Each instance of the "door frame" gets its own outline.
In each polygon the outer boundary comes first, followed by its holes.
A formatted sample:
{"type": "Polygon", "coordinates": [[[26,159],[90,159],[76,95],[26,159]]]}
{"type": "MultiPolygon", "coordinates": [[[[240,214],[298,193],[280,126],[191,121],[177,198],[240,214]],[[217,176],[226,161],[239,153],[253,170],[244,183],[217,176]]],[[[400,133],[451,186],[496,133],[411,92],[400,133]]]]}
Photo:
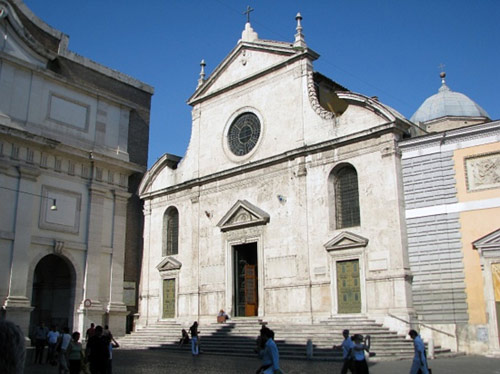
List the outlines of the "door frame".
{"type": "Polygon", "coordinates": [[[367,312],[366,295],[366,285],[365,264],[363,252],[360,248],[341,251],[345,253],[330,252],[330,264],[331,292],[331,315],[334,316],[341,314],[342,315],[350,315],[345,313],[339,313],[338,309],[339,301],[338,303],[337,276],[337,262],[354,260],[358,260],[361,301],[361,308],[360,313],[354,313],[357,314],[364,314],[367,312]]]}
{"type": "Polygon", "coordinates": [[[173,320],[177,318],[178,314],[178,300],[179,290],[178,271],[163,271],[160,278],[161,280],[161,289],[159,293],[159,320],[173,320]],[[174,316],[166,318],[163,315],[163,308],[164,302],[163,298],[164,292],[163,288],[164,284],[164,280],[168,280],[171,279],[175,282],[174,288],[175,292],[174,305],[174,316]]]}
{"type": "MultiPolygon", "coordinates": [[[[256,318],[261,317],[265,315],[264,294],[264,282],[265,278],[264,269],[263,239],[261,230],[258,228],[249,228],[241,230],[236,230],[226,234],[227,235],[225,244],[226,260],[226,299],[225,303],[227,313],[234,318],[235,297],[234,276],[235,271],[234,264],[235,246],[244,244],[255,243],[256,245],[257,257],[257,273],[258,283],[257,292],[258,310],[256,318]]],[[[249,318],[253,317],[245,317],[249,318]]]]}

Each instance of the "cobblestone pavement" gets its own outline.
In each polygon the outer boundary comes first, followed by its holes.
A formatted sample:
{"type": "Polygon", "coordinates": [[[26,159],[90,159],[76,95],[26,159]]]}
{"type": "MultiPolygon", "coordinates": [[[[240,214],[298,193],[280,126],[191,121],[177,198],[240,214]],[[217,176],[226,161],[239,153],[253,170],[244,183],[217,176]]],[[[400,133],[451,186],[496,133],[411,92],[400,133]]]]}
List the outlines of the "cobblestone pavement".
{"type": "MultiPolygon", "coordinates": [[[[113,352],[113,374],[157,374],[161,373],[176,374],[190,374],[194,373],[213,374],[231,373],[238,374],[253,374],[259,365],[259,360],[255,357],[249,357],[243,358],[239,357],[206,355],[202,354],[198,357],[193,357],[187,352],[173,352],[165,350],[124,350],[118,349],[113,352]]],[[[433,374],[500,374],[500,359],[489,358],[478,356],[460,356],[462,357],[440,359],[430,361],[430,366],[433,370],[433,374]]],[[[340,373],[340,363],[336,362],[308,361],[282,360],[281,366],[285,374],[331,374],[340,373]]],[[[409,372],[411,361],[407,360],[388,362],[370,363],[370,374],[405,374],[409,372]]],[[[57,374],[57,368],[49,365],[38,365],[32,364],[32,352],[28,352],[27,363],[25,369],[25,374],[57,374]]]]}

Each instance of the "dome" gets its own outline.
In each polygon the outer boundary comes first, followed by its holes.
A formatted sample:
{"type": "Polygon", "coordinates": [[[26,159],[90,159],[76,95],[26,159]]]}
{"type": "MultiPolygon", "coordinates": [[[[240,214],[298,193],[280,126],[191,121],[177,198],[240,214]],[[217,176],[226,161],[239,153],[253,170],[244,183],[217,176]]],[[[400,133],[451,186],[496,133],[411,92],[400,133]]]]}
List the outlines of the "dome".
{"type": "Polygon", "coordinates": [[[426,99],[416,112],[413,115],[410,120],[415,123],[421,122],[425,122],[439,118],[448,116],[457,117],[484,117],[489,119],[489,114],[476,103],[464,94],[451,91],[445,82],[445,74],[441,72],[442,84],[438,93],[426,99]]]}

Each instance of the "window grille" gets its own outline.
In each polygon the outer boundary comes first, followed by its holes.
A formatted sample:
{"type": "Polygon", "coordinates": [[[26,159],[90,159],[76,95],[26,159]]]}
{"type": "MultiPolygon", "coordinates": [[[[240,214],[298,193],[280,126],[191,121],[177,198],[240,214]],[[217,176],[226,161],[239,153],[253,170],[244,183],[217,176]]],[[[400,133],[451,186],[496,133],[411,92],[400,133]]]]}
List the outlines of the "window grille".
{"type": "Polygon", "coordinates": [[[344,166],[336,172],[335,179],[336,223],[336,227],[339,228],[351,227],[360,225],[359,191],[358,190],[358,180],[356,170],[351,166],[344,166]]]}
{"type": "Polygon", "coordinates": [[[166,212],[164,218],[164,231],[163,229],[165,239],[163,244],[163,256],[173,255],[178,254],[178,241],[179,221],[179,217],[177,209],[173,208],[169,208],[166,212]]]}

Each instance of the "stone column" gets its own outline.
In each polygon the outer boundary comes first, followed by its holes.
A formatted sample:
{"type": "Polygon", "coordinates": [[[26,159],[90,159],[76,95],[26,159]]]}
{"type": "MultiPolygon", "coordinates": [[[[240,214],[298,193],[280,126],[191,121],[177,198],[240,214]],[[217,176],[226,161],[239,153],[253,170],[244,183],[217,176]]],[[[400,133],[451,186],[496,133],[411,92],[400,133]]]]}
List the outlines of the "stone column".
{"type": "Polygon", "coordinates": [[[110,274],[111,272],[110,297],[107,309],[109,316],[108,324],[110,329],[115,336],[123,336],[126,332],[126,316],[128,312],[123,300],[124,263],[125,261],[125,241],[126,231],[127,209],[127,201],[131,194],[126,192],[114,190],[114,216],[113,239],[113,248],[110,274]]]}
{"type": "Polygon", "coordinates": [[[29,334],[30,313],[33,309],[31,306],[31,300],[27,297],[30,294],[27,283],[30,257],[29,252],[31,241],[33,209],[34,211],[35,202],[40,200],[36,182],[40,172],[37,168],[18,166],[19,178],[15,216],[14,231],[14,237],[12,249],[12,260],[10,266],[9,293],[5,301],[4,306],[7,313],[7,318],[20,326],[26,336],[29,334]]]}
{"type": "Polygon", "coordinates": [[[103,323],[104,309],[99,297],[99,289],[100,269],[102,250],[103,205],[105,195],[107,191],[102,187],[92,184],[89,188],[89,198],[87,216],[88,223],[87,244],[87,254],[86,256],[83,300],[82,300],[78,311],[79,315],[79,327],[80,331],[86,331],[91,322],[100,325],[103,323]]]}

